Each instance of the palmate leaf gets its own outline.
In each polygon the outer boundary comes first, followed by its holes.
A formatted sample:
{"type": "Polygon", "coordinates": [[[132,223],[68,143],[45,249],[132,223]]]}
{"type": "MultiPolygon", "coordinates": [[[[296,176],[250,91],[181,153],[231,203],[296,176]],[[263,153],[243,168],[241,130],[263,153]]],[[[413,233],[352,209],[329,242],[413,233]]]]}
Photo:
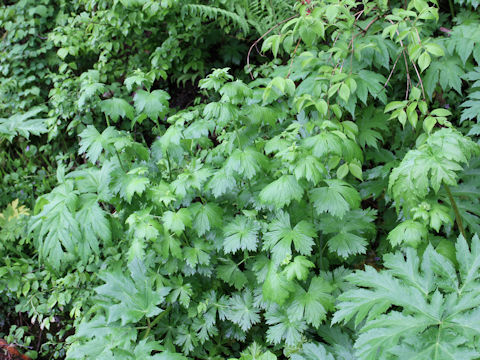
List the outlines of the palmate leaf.
{"type": "Polygon", "coordinates": [[[45,107],[36,107],[22,114],[21,113],[17,113],[7,118],[0,118],[0,137],[4,137],[11,142],[15,136],[21,136],[28,139],[30,135],[38,135],[48,132],[45,123],[46,119],[35,117],[41,112],[45,111],[45,107]]]}
{"type": "Polygon", "coordinates": [[[294,174],[297,180],[304,178],[316,185],[318,184],[318,182],[324,178],[327,172],[325,166],[321,162],[311,155],[301,156],[295,163],[294,174]]]}
{"type": "Polygon", "coordinates": [[[210,254],[212,250],[212,246],[208,243],[200,239],[197,239],[193,241],[192,247],[188,246],[184,248],[184,254],[187,265],[194,269],[197,264],[202,265],[208,265],[210,262],[210,254]]]}
{"type": "Polygon", "coordinates": [[[237,120],[239,113],[238,107],[232,104],[223,102],[211,102],[205,106],[203,112],[204,117],[208,120],[214,121],[218,129],[219,128],[224,128],[230,123],[237,120]]]}
{"type": "Polygon", "coordinates": [[[276,209],[281,209],[286,205],[290,204],[292,200],[301,200],[304,190],[298,183],[296,179],[293,175],[284,175],[268,185],[260,192],[259,196],[260,202],[267,204],[274,205],[276,209]]]}
{"type": "Polygon", "coordinates": [[[266,166],[267,162],[267,158],[263,154],[252,148],[247,148],[243,151],[238,149],[234,151],[227,161],[225,167],[227,174],[232,173],[236,173],[242,175],[248,179],[251,179],[266,166]]]}
{"type": "Polygon", "coordinates": [[[304,256],[296,256],[292,262],[288,263],[283,272],[286,276],[287,280],[291,281],[295,278],[299,280],[306,280],[309,274],[309,269],[315,267],[315,264],[310,261],[304,256]]]}
{"type": "Polygon", "coordinates": [[[200,203],[195,203],[190,206],[190,209],[193,214],[193,227],[199,236],[203,235],[207,232],[214,228],[218,228],[222,224],[222,220],[223,210],[217,204],[213,203],[202,204],[200,203]]]}
{"type": "Polygon", "coordinates": [[[387,116],[380,110],[375,110],[371,105],[356,119],[356,123],[358,126],[358,142],[363,148],[367,147],[377,148],[379,142],[383,142],[383,137],[381,131],[386,131],[388,127],[387,126],[387,116]]]}
{"type": "Polygon", "coordinates": [[[268,266],[268,270],[267,275],[262,287],[262,295],[265,300],[272,301],[280,305],[281,305],[286,301],[290,294],[291,291],[292,293],[295,289],[293,283],[287,280],[285,275],[279,272],[278,268],[272,261],[268,266]]]}
{"type": "Polygon", "coordinates": [[[350,210],[359,207],[361,199],[359,193],[348,183],[344,181],[336,179],[324,180],[327,185],[326,187],[321,187],[314,189],[310,193],[310,198],[318,214],[325,213],[327,212],[334,216],[341,218],[350,210]]]}
{"type": "Polygon", "coordinates": [[[342,139],[336,133],[324,131],[318,135],[313,136],[305,139],[305,146],[311,149],[314,156],[318,158],[322,158],[327,155],[332,154],[339,156],[341,156],[342,152],[342,139]]]}
{"type": "Polygon", "coordinates": [[[479,48],[480,42],[480,24],[477,22],[470,22],[453,27],[449,37],[446,42],[447,49],[451,52],[455,50],[462,60],[464,65],[468,59],[473,52],[473,56],[478,63],[480,63],[480,52],[479,48]]]}
{"type": "MultiPolygon", "coordinates": [[[[101,201],[109,200],[111,196],[109,185],[110,180],[109,173],[114,168],[112,163],[107,161],[100,169],[79,169],[65,176],[62,183],[51,192],[43,196],[38,202],[35,210],[36,214],[31,219],[30,230],[35,231],[37,244],[41,258],[55,268],[59,268],[61,264],[76,260],[85,263],[91,255],[100,253],[100,244],[106,245],[110,243],[112,236],[110,217],[100,204],[101,201]]],[[[58,174],[59,180],[63,177],[59,169],[58,174]]]]}
{"type": "Polygon", "coordinates": [[[143,166],[138,168],[135,168],[126,173],[121,169],[118,169],[113,173],[112,188],[114,192],[130,204],[135,194],[142,195],[145,191],[150,182],[149,178],[140,175],[144,170],[143,166]]]}
{"type": "Polygon", "coordinates": [[[68,348],[67,359],[75,360],[92,359],[112,359],[116,350],[125,349],[131,349],[137,337],[137,333],[134,328],[123,326],[119,324],[115,326],[108,323],[104,316],[98,316],[89,321],[84,321],[80,323],[76,330],[72,345],[68,348]]]}
{"type": "Polygon", "coordinates": [[[217,273],[218,277],[230,285],[234,286],[238,290],[242,289],[248,282],[246,275],[241,271],[236,263],[231,260],[227,260],[225,264],[217,266],[217,273]]]}
{"type": "Polygon", "coordinates": [[[304,321],[292,318],[286,310],[275,307],[265,314],[266,323],[270,326],[266,333],[267,341],[273,344],[278,344],[282,341],[291,346],[297,345],[302,340],[302,333],[308,328],[304,321]]]}
{"type": "Polygon", "coordinates": [[[98,94],[104,93],[106,90],[105,84],[101,83],[99,79],[99,72],[95,70],[89,70],[80,76],[80,78],[85,78],[82,82],[81,87],[79,94],[80,95],[77,103],[80,108],[85,106],[86,102],[91,99],[98,94]]]}
{"type": "Polygon", "coordinates": [[[249,330],[252,326],[260,321],[259,309],[254,307],[253,302],[253,297],[251,292],[247,290],[247,291],[240,294],[235,294],[229,299],[228,303],[228,307],[226,311],[226,318],[241,327],[243,331],[249,330]]]}
{"type": "Polygon", "coordinates": [[[349,321],[354,316],[356,327],[365,320],[355,345],[359,359],[393,359],[402,358],[399,354],[414,354],[417,359],[449,359],[460,358],[473,359],[479,356],[479,348],[475,346],[465,347],[464,343],[480,336],[480,327],[477,322],[480,317],[479,305],[480,283],[480,239],[475,234],[470,247],[461,235],[456,242],[456,254],[459,270],[446,258],[439,254],[429,245],[420,260],[415,250],[407,249],[405,254],[399,253],[385,255],[384,260],[385,270],[378,272],[369,266],[347,277],[348,281],[359,287],[342,294],[333,319],[333,323],[349,321]],[[394,305],[396,309],[389,311],[394,305]]]}
{"type": "Polygon", "coordinates": [[[128,253],[128,259],[132,261],[135,257],[140,258],[144,258],[145,254],[145,249],[147,240],[154,240],[159,237],[161,226],[150,213],[151,209],[147,209],[135,212],[128,217],[125,222],[129,227],[129,231],[132,241],[128,253]]]}
{"type": "Polygon", "coordinates": [[[186,209],[187,208],[182,208],[176,212],[168,211],[164,212],[162,218],[163,223],[165,228],[177,234],[181,234],[185,229],[187,227],[191,227],[192,221],[191,214],[190,210],[186,209]]]}
{"type": "Polygon", "coordinates": [[[243,250],[256,251],[258,239],[258,234],[260,227],[257,223],[244,216],[237,216],[234,220],[225,226],[223,230],[225,237],[223,241],[223,246],[225,253],[235,253],[239,250],[243,250]]]}
{"type": "Polygon", "coordinates": [[[436,87],[439,83],[444,92],[453,89],[461,94],[462,83],[461,79],[464,74],[463,65],[461,59],[458,57],[446,56],[433,61],[426,71],[423,81],[426,94],[431,98],[436,87]]]}
{"type": "Polygon", "coordinates": [[[117,122],[120,117],[126,117],[132,121],[134,117],[134,109],[126,100],[119,98],[112,98],[102,101],[100,107],[103,113],[111,118],[113,122],[117,122]]]}
{"type": "Polygon", "coordinates": [[[215,198],[217,198],[225,194],[230,190],[234,189],[236,186],[236,181],[234,176],[224,168],[215,172],[211,179],[207,184],[208,188],[213,194],[215,198]]]}
{"type": "Polygon", "coordinates": [[[66,175],[65,178],[70,179],[74,179],[76,187],[80,193],[94,193],[98,194],[98,200],[101,201],[106,202],[110,201],[113,196],[112,190],[110,187],[111,175],[119,165],[107,159],[102,165],[101,169],[92,167],[84,168],[80,168],[66,175]]]}
{"type": "Polygon", "coordinates": [[[334,306],[334,299],[332,295],[333,288],[328,281],[320,277],[313,277],[307,292],[302,287],[297,287],[293,294],[291,303],[288,306],[288,310],[289,316],[293,319],[302,319],[312,326],[317,327],[326,319],[327,312],[333,310],[334,306]]]}
{"type": "Polygon", "coordinates": [[[185,169],[185,171],[177,176],[177,177],[171,184],[175,191],[176,195],[182,198],[186,196],[187,193],[192,193],[192,189],[200,190],[204,184],[211,175],[211,171],[208,167],[204,167],[201,163],[197,164],[193,164],[190,168],[185,169]]]}
{"type": "Polygon", "coordinates": [[[151,341],[146,339],[136,342],[138,335],[136,329],[131,326],[123,326],[118,323],[112,324],[107,322],[104,316],[98,315],[88,321],[82,321],[78,326],[75,334],[68,340],[72,342],[67,352],[66,359],[71,360],[87,360],[92,359],[107,360],[111,359],[134,360],[187,360],[187,358],[180,354],[167,351],[156,341],[151,341]],[[154,356],[151,352],[155,352],[154,356]]]}
{"type": "Polygon", "coordinates": [[[468,163],[473,156],[479,153],[480,149],[477,144],[454,129],[444,128],[429,136],[424,143],[414,150],[410,150],[397,168],[393,169],[389,179],[389,190],[392,194],[395,200],[397,208],[404,207],[409,210],[423,200],[432,189],[437,194],[442,184],[453,185],[457,184],[458,173],[463,170],[463,165],[468,163]]]}
{"type": "Polygon", "coordinates": [[[290,216],[286,213],[279,213],[276,220],[272,221],[268,228],[268,232],[264,234],[264,249],[272,250],[272,258],[275,263],[280,263],[287,257],[292,254],[292,244],[299,253],[303,255],[311,255],[313,245],[315,244],[313,239],[316,237],[316,232],[312,224],[304,220],[301,221],[292,228],[290,221],[290,216]]]}
{"type": "Polygon", "coordinates": [[[155,121],[164,116],[168,111],[168,100],[170,99],[170,95],[166,92],[162,90],[155,90],[151,92],[148,92],[144,90],[137,90],[134,97],[134,104],[136,109],[138,113],[144,113],[150,118],[155,121]]]}
{"type": "Polygon", "coordinates": [[[103,150],[109,151],[113,151],[113,145],[117,139],[121,135],[116,129],[112,127],[108,127],[100,134],[94,126],[90,125],[79,135],[81,139],[80,144],[79,153],[81,154],[85,153],[87,158],[93,163],[96,163],[99,158],[103,150]]]}
{"type": "Polygon", "coordinates": [[[407,244],[416,248],[427,236],[428,231],[426,226],[419,222],[412,220],[406,220],[397,226],[389,233],[388,238],[393,247],[403,244],[407,244]]]}
{"type": "MultiPolygon", "coordinates": [[[[75,211],[77,206],[78,196],[78,192],[74,190],[74,183],[70,180],[61,185],[57,186],[52,192],[44,196],[38,203],[46,203],[40,212],[31,218],[31,231],[38,229],[37,241],[41,261],[48,261],[53,267],[58,269],[62,263],[72,258],[76,251],[78,244],[82,243],[80,225],[75,217],[75,211]]],[[[86,255],[85,250],[82,255],[86,255]]],[[[93,248],[97,249],[98,245],[93,248]]]]}
{"type": "Polygon", "coordinates": [[[347,212],[341,222],[334,216],[327,214],[322,215],[321,220],[318,226],[322,233],[332,235],[327,242],[330,252],[335,253],[342,257],[346,258],[351,255],[365,253],[369,238],[373,238],[376,231],[374,224],[376,212],[372,210],[363,210],[358,209],[347,212]]]}
{"type": "Polygon", "coordinates": [[[98,202],[98,198],[96,194],[84,194],[79,197],[79,203],[83,205],[76,211],[76,219],[80,225],[81,230],[82,240],[77,244],[78,252],[82,259],[87,259],[91,253],[99,253],[99,240],[103,241],[104,244],[110,242],[112,236],[111,233],[111,227],[106,213],[100,206],[98,202]]]}
{"type": "Polygon", "coordinates": [[[167,302],[172,303],[178,302],[187,309],[189,306],[193,292],[192,287],[190,283],[184,283],[182,276],[177,278],[171,278],[171,284],[172,290],[167,298],[167,302]]]}
{"type": "Polygon", "coordinates": [[[122,326],[126,324],[139,322],[144,317],[148,318],[159,314],[163,310],[158,307],[164,300],[170,291],[170,288],[166,287],[157,288],[148,276],[147,271],[144,265],[139,259],[136,258],[128,264],[129,275],[125,274],[120,268],[113,271],[108,271],[98,276],[106,283],[94,289],[96,293],[104,298],[110,299],[104,305],[107,315],[107,320],[109,324],[121,319],[122,326]]]}
{"type": "Polygon", "coordinates": [[[161,234],[160,239],[158,246],[159,252],[163,257],[163,258],[168,259],[170,254],[175,258],[181,259],[183,255],[180,241],[179,241],[175,235],[170,233],[166,228],[163,234],[161,234]]]}

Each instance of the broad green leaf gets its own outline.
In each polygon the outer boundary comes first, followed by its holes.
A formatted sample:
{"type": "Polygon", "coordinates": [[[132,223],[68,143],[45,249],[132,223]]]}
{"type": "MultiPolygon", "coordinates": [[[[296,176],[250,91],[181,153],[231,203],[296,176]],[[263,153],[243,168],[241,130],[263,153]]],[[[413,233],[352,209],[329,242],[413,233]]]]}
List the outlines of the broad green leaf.
{"type": "Polygon", "coordinates": [[[241,294],[234,294],[231,298],[228,303],[228,308],[226,314],[227,319],[238,325],[245,331],[249,330],[252,326],[260,321],[259,309],[255,308],[253,302],[253,297],[251,293],[247,291],[241,294]]]}
{"type": "Polygon", "coordinates": [[[149,280],[145,266],[140,260],[136,259],[128,264],[129,275],[123,273],[120,269],[103,273],[99,277],[106,283],[94,289],[96,293],[104,297],[110,298],[111,302],[107,307],[108,322],[111,323],[121,319],[122,326],[130,323],[134,323],[145,317],[152,317],[159,314],[162,310],[159,306],[164,300],[170,289],[165,287],[158,288],[149,280]]]}
{"type": "Polygon", "coordinates": [[[162,219],[165,228],[177,234],[181,234],[185,229],[187,227],[191,227],[192,221],[191,213],[187,208],[182,208],[176,212],[168,211],[164,212],[162,219]]]}
{"type": "Polygon", "coordinates": [[[307,292],[301,288],[297,288],[293,296],[293,300],[288,310],[292,317],[296,319],[304,319],[309,324],[317,328],[326,318],[327,312],[334,309],[334,298],[332,295],[333,288],[327,281],[319,277],[313,277],[307,292]]]}
{"type": "Polygon", "coordinates": [[[30,135],[35,135],[37,136],[47,132],[46,119],[42,118],[35,118],[40,113],[46,110],[44,107],[36,107],[24,113],[16,113],[7,118],[0,118],[0,140],[3,136],[11,142],[14,137],[18,135],[29,139],[30,135]]]}
{"type": "Polygon", "coordinates": [[[279,272],[277,267],[272,261],[269,265],[267,275],[262,287],[262,292],[264,300],[272,301],[280,305],[281,305],[286,301],[290,294],[294,289],[293,284],[287,280],[285,276],[279,272]]]}
{"type": "Polygon", "coordinates": [[[143,112],[150,118],[155,121],[164,116],[168,111],[168,101],[170,97],[166,91],[160,90],[155,90],[151,92],[148,92],[144,90],[137,90],[134,97],[134,102],[135,108],[139,113],[143,112]]]}
{"type": "Polygon", "coordinates": [[[427,235],[427,231],[426,227],[422,224],[418,222],[411,220],[406,220],[393,229],[388,235],[388,239],[393,246],[404,244],[404,243],[411,246],[416,247],[425,239],[427,235]]]}
{"type": "Polygon", "coordinates": [[[112,99],[105,100],[101,102],[101,110],[108,116],[112,119],[112,121],[116,123],[120,117],[126,117],[132,121],[134,117],[134,109],[128,102],[123,99],[119,98],[110,98],[112,99]]]}
{"type": "Polygon", "coordinates": [[[327,186],[314,189],[310,193],[310,198],[318,214],[327,212],[342,219],[347,211],[357,208],[360,204],[360,196],[356,190],[349,184],[341,180],[324,180],[327,186]]]}
{"type": "Polygon", "coordinates": [[[292,175],[284,175],[266,186],[259,194],[259,198],[263,203],[270,204],[274,205],[276,209],[281,209],[286,205],[290,204],[292,200],[300,201],[303,196],[304,189],[298,184],[296,178],[292,175]]]}
{"type": "Polygon", "coordinates": [[[255,251],[257,249],[258,233],[260,228],[258,224],[244,216],[237,216],[234,220],[225,226],[223,230],[224,234],[223,247],[225,253],[235,253],[239,250],[255,251]]]}
{"type": "Polygon", "coordinates": [[[286,276],[288,281],[295,279],[295,278],[299,280],[305,280],[308,276],[311,268],[316,266],[304,256],[296,256],[293,261],[286,266],[284,270],[286,276]]]}
{"type": "Polygon", "coordinates": [[[87,158],[93,163],[96,163],[99,158],[103,150],[112,151],[113,147],[112,146],[115,141],[119,135],[119,132],[112,127],[107,127],[101,134],[97,131],[95,127],[90,125],[79,135],[81,139],[79,151],[80,154],[85,153],[87,158]]]}
{"type": "Polygon", "coordinates": [[[286,213],[279,213],[276,218],[268,227],[269,231],[264,234],[264,249],[268,249],[272,251],[272,260],[277,264],[281,262],[292,254],[291,246],[293,244],[296,251],[303,255],[310,255],[315,244],[313,239],[316,237],[316,232],[312,224],[304,220],[301,221],[292,228],[289,215],[286,213]]]}

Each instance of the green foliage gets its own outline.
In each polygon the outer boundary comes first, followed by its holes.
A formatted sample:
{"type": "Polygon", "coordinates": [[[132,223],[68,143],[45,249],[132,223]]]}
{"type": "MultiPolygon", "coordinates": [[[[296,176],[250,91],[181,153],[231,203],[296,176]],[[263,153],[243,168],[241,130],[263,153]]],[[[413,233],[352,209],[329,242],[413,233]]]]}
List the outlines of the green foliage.
{"type": "Polygon", "coordinates": [[[471,92],[469,95],[468,100],[461,104],[461,108],[465,108],[462,112],[461,121],[468,120],[472,120],[477,119],[477,124],[480,120],[480,69],[478,66],[474,71],[470,72],[465,75],[465,79],[473,82],[471,86],[471,92]]]}
{"type": "Polygon", "coordinates": [[[5,138],[11,142],[15,136],[22,136],[28,139],[30,135],[39,135],[48,131],[45,125],[45,119],[32,118],[44,110],[41,108],[35,108],[23,114],[18,113],[13,115],[8,118],[0,118],[0,139],[5,138]]]}
{"type": "MultiPolygon", "coordinates": [[[[157,306],[165,302],[165,298],[171,289],[164,287],[156,288],[153,282],[145,281],[147,276],[147,270],[142,262],[135,258],[129,265],[130,275],[126,276],[119,267],[114,271],[103,273],[100,277],[105,283],[95,289],[98,296],[98,312],[102,311],[103,314],[98,314],[93,318],[79,324],[78,330],[72,339],[73,343],[66,356],[71,359],[112,358],[121,357],[125,359],[187,359],[179,355],[165,351],[161,354],[151,355],[152,351],[158,351],[163,349],[159,344],[145,339],[136,343],[137,334],[133,324],[139,323],[143,319],[147,319],[160,315],[164,310],[157,306]]],[[[150,330],[152,324],[148,321],[148,329],[150,330]]]]}
{"type": "Polygon", "coordinates": [[[473,359],[478,357],[478,346],[475,340],[480,335],[480,329],[475,325],[478,317],[478,271],[480,255],[480,241],[477,235],[473,237],[470,248],[464,237],[459,237],[456,243],[456,253],[457,267],[447,258],[442,256],[429,245],[420,259],[413,249],[407,249],[405,253],[386,254],[383,261],[387,271],[378,272],[370,266],[349,276],[346,279],[357,287],[342,294],[332,322],[348,322],[352,318],[357,328],[361,324],[360,334],[355,343],[356,353],[360,359],[394,359],[416,357],[422,359],[443,359],[452,358],[473,359]]]}
{"type": "Polygon", "coordinates": [[[479,154],[480,150],[477,144],[465,137],[460,133],[451,129],[442,129],[427,137],[424,143],[419,146],[417,150],[410,150],[405,156],[399,166],[392,171],[389,181],[389,187],[396,202],[398,207],[402,206],[408,210],[411,204],[417,204],[427,197],[430,192],[438,193],[442,184],[454,186],[457,185],[458,172],[463,170],[462,164],[467,164],[472,157],[479,154]]]}
{"type": "Polygon", "coordinates": [[[20,198],[0,215],[0,319],[0,337],[29,347],[29,355],[38,358],[94,359],[307,359],[478,358],[478,271],[480,219],[479,186],[480,153],[477,94],[479,87],[478,17],[475,2],[452,2],[448,13],[435,3],[418,0],[407,2],[220,0],[211,1],[141,0],[23,0],[0,5],[0,95],[0,168],[3,180],[0,197],[3,208],[16,197],[20,198]],[[30,216],[20,204],[33,208],[30,216]]]}

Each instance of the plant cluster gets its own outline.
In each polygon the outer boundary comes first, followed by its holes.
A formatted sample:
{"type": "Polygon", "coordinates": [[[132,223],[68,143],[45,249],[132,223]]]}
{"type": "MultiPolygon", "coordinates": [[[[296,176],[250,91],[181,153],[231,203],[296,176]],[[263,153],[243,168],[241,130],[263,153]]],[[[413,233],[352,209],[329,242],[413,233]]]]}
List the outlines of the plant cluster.
{"type": "Polygon", "coordinates": [[[101,359],[237,359],[241,360],[386,359],[475,359],[479,357],[480,227],[480,145],[480,19],[477,1],[451,1],[447,4],[421,0],[402,2],[338,0],[272,1],[189,1],[117,0],[43,1],[22,14],[26,0],[3,6],[4,51],[41,51],[45,55],[6,61],[0,91],[28,64],[39,66],[30,83],[15,84],[11,101],[1,105],[0,138],[9,168],[5,174],[18,182],[30,170],[37,177],[50,176],[31,193],[30,212],[14,200],[0,216],[0,251],[6,254],[0,261],[0,300],[9,319],[14,312],[25,314],[34,326],[0,322],[0,335],[25,347],[32,358],[101,359]],[[185,102],[181,90],[188,81],[193,92],[185,102]],[[29,19],[26,31],[18,21],[20,14],[29,19]],[[25,90],[34,83],[38,93],[25,90]]]}

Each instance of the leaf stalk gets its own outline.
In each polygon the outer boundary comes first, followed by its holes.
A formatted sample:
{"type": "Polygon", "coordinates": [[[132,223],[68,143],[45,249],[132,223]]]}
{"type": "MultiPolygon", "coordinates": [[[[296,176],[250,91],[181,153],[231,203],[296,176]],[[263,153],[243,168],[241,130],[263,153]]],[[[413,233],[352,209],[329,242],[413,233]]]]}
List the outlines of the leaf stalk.
{"type": "Polygon", "coordinates": [[[467,239],[463,224],[460,213],[454,198],[452,194],[448,185],[444,183],[444,186],[450,201],[453,210],[455,214],[455,216],[456,222],[460,232],[466,241],[466,239],[467,239]]]}

